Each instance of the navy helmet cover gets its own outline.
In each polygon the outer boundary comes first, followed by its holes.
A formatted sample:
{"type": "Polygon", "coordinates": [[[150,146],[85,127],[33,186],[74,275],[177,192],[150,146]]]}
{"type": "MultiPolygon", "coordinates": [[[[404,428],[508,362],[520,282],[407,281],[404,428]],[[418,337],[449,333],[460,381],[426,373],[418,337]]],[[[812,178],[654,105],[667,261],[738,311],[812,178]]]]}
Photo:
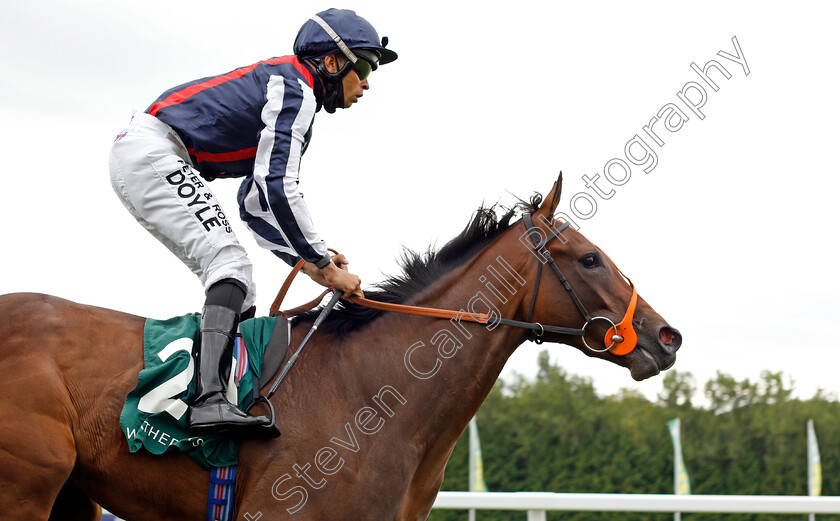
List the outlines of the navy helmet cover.
{"type": "MultiPolygon", "coordinates": [[[[332,8],[316,14],[321,18],[333,29],[350,49],[370,49],[376,51],[380,56],[379,65],[390,63],[397,59],[397,55],[394,51],[385,48],[388,42],[387,37],[380,39],[376,30],[368,21],[350,10],[332,8]]],[[[300,59],[318,59],[341,51],[336,43],[318,23],[311,19],[305,22],[300,29],[294,43],[294,53],[300,59]]]]}

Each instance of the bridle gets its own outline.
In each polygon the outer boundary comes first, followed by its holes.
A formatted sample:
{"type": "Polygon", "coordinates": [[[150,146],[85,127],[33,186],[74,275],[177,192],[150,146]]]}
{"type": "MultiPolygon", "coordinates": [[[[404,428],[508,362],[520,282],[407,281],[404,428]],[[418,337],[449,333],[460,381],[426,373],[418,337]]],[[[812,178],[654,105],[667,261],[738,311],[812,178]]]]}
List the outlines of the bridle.
{"type": "Polygon", "coordinates": [[[539,240],[534,237],[542,235],[532,221],[532,214],[523,214],[523,221],[535,251],[541,260],[537,273],[535,286],[527,316],[526,323],[531,323],[539,326],[538,332],[533,330],[528,337],[537,344],[543,343],[540,337],[546,332],[580,336],[585,347],[594,352],[602,352],[609,351],[613,354],[621,356],[629,353],[636,347],[637,336],[632,326],[632,319],[635,312],[637,300],[637,293],[635,287],[630,280],[619,271],[629,283],[632,289],[631,299],[623,319],[617,324],[607,317],[603,316],[591,316],[557,265],[547,246],[550,241],[558,237],[569,226],[569,222],[564,222],[558,227],[551,226],[552,233],[543,240],[539,240]],[[585,321],[584,325],[579,329],[568,328],[553,326],[545,326],[537,322],[531,322],[539,290],[543,264],[550,265],[585,321]],[[609,326],[604,338],[604,348],[600,349],[589,345],[585,338],[587,327],[598,319],[607,322],[609,326]]]}
{"type": "MultiPolygon", "coordinates": [[[[535,235],[542,236],[540,229],[534,226],[531,214],[523,214],[523,221],[534,248],[541,261],[537,274],[536,281],[526,321],[520,321],[481,314],[477,314],[432,308],[387,303],[356,296],[348,297],[349,301],[359,305],[379,310],[414,315],[473,322],[489,325],[500,325],[520,328],[529,330],[529,339],[540,344],[545,333],[579,336],[586,347],[593,352],[608,352],[620,356],[630,353],[636,346],[637,336],[633,328],[632,323],[637,301],[637,293],[634,285],[623,273],[619,272],[630,284],[633,292],[623,319],[617,324],[607,317],[603,316],[592,317],[574,291],[566,278],[562,273],[546,246],[553,239],[560,236],[561,232],[570,225],[566,222],[562,223],[559,228],[551,227],[552,233],[542,241],[535,239],[535,235]],[[543,263],[549,264],[566,290],[586,322],[581,328],[575,328],[547,325],[532,321],[533,314],[540,286],[543,263]],[[595,348],[587,343],[585,337],[588,325],[598,320],[606,321],[610,326],[605,333],[603,348],[595,348]]],[[[270,309],[270,316],[284,315],[288,318],[314,308],[330,290],[326,291],[309,303],[286,311],[279,311],[280,305],[294,277],[304,264],[302,259],[296,265],[282,286],[270,309]]]]}

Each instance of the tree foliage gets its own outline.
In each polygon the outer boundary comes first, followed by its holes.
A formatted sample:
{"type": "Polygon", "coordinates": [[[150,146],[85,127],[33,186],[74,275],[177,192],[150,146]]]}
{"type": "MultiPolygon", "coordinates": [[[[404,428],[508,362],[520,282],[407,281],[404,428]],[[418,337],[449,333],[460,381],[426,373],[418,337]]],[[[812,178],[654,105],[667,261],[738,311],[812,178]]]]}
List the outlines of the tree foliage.
{"type": "MultiPolygon", "coordinates": [[[[607,397],[598,396],[590,379],[572,375],[550,363],[547,355],[541,355],[536,380],[498,381],[477,415],[482,447],[485,479],[490,491],[527,491],[658,494],[673,494],[673,449],[665,423],[672,418],[681,418],[683,454],[694,494],[807,495],[806,421],[813,418],[820,444],[823,480],[822,495],[840,495],[840,404],[820,391],[810,400],[793,399],[793,383],[781,373],[764,372],[756,383],[719,373],[703,386],[705,399],[702,406],[693,405],[697,386],[691,373],[670,371],[662,379],[663,388],[655,404],[636,392],[626,390],[607,397]]],[[[671,521],[673,513],[548,512],[548,519],[583,521],[671,521]]],[[[456,445],[441,490],[468,490],[468,438],[465,433],[456,445]]],[[[684,521],[807,520],[807,515],[712,514],[682,513],[684,521]]],[[[477,511],[478,521],[525,520],[525,511],[477,511]]],[[[430,521],[465,520],[468,512],[461,510],[433,510],[430,521]]],[[[820,520],[840,520],[840,516],[818,516],[820,520]]]]}

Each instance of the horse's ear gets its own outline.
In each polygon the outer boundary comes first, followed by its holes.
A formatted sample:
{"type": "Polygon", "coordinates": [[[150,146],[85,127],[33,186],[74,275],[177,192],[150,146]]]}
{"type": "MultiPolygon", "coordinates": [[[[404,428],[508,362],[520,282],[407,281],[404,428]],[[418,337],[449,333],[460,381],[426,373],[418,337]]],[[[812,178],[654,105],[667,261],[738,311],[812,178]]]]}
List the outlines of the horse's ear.
{"type": "Polygon", "coordinates": [[[543,215],[550,221],[551,221],[561,197],[562,185],[562,171],[558,174],[558,178],[550,191],[546,196],[536,213],[543,215]]]}

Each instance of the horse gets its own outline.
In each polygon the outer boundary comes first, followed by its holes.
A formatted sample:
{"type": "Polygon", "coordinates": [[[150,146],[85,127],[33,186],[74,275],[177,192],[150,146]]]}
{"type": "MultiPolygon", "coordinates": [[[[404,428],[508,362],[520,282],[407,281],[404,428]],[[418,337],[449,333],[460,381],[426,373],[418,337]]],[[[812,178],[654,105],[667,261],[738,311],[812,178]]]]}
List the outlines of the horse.
{"type": "MultiPolygon", "coordinates": [[[[561,189],[559,179],[544,201],[538,194],[500,216],[496,207],[480,208],[463,232],[439,250],[404,256],[403,274],[387,280],[366,295],[372,299],[455,310],[482,320],[440,319],[375,311],[344,301],[326,319],[271,402],[278,413],[280,437],[241,440],[233,519],[248,520],[423,520],[429,515],[454,445],[490,391],[512,352],[527,339],[570,345],[590,355],[628,368],[636,381],[651,377],[674,364],[682,336],[643,300],[608,257],[581,234],[553,219],[561,189]],[[625,313],[637,338],[633,350],[616,355],[615,342],[622,340],[617,324],[625,313]],[[552,262],[560,278],[540,272],[552,262]],[[590,313],[582,332],[573,328],[583,323],[582,313],[590,313]]],[[[207,504],[208,472],[178,452],[154,456],[144,451],[130,454],[118,420],[127,393],[133,389],[143,365],[142,343],[145,318],[40,294],[15,294],[0,296],[0,364],[4,377],[0,382],[0,499],[8,519],[86,521],[98,519],[102,508],[131,521],[204,519],[207,504]]],[[[311,313],[294,320],[290,345],[297,346],[313,322],[311,313]]]]}

